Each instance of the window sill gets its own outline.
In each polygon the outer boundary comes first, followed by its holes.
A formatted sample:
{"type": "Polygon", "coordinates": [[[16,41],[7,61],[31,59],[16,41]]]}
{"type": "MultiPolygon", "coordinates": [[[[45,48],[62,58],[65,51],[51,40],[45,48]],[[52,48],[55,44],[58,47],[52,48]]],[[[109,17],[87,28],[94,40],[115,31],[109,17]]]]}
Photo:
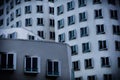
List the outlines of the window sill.
{"type": "Polygon", "coordinates": [[[95,68],[91,66],[89,67],[85,67],[85,69],[91,69],[95,68]]]}
{"type": "Polygon", "coordinates": [[[83,34],[85,35],[81,35],[81,37],[86,37],[90,35],[87,34],[83,34]]]}
{"type": "Polygon", "coordinates": [[[93,4],[101,4],[103,2],[93,2],[93,4]]]}
{"type": "Polygon", "coordinates": [[[86,51],[81,51],[84,53],[92,52],[89,50],[84,50],[86,51]]]}
{"type": "Polygon", "coordinates": [[[103,19],[103,16],[97,16],[99,17],[95,17],[95,19],[103,19]]]}
{"type": "Polygon", "coordinates": [[[110,68],[110,65],[103,65],[100,67],[106,68],[110,68]]]}
{"type": "Polygon", "coordinates": [[[80,7],[78,8],[86,6],[86,4],[82,4],[78,6],[80,7]]]}
{"type": "Polygon", "coordinates": [[[105,34],[105,32],[97,32],[96,34],[98,35],[103,34],[105,34]]]}
{"type": "Polygon", "coordinates": [[[99,51],[105,51],[109,49],[106,48],[101,48],[103,49],[99,49],[99,51]]]}
{"type": "Polygon", "coordinates": [[[82,22],[87,21],[87,19],[82,19],[78,22],[82,22]]]}

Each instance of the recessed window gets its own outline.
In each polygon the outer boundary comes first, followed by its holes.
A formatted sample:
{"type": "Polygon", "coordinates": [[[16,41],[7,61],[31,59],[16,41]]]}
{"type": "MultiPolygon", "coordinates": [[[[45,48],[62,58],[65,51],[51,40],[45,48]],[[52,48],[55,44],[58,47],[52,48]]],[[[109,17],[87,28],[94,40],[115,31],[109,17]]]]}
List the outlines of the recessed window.
{"type": "Polygon", "coordinates": [[[59,70],[61,70],[61,66],[60,61],[54,60],[47,60],[47,76],[49,77],[54,76],[52,77],[57,77],[61,75],[61,71],[59,70]]]}
{"type": "Polygon", "coordinates": [[[76,71],[80,70],[80,61],[76,61],[72,62],[72,63],[74,71],[76,71]]]}
{"type": "Polygon", "coordinates": [[[75,80],[83,80],[83,78],[81,77],[76,77],[75,80]]]}
{"type": "Polygon", "coordinates": [[[13,9],[14,5],[14,0],[12,0],[10,3],[10,9],[13,9]]]}
{"type": "Polygon", "coordinates": [[[84,28],[80,28],[80,33],[81,37],[84,37],[89,35],[88,27],[82,27],[84,28]]]}
{"type": "Polygon", "coordinates": [[[17,39],[17,32],[13,32],[15,33],[8,34],[8,38],[11,39],[17,39]]]}
{"type": "Polygon", "coordinates": [[[37,32],[38,36],[39,36],[44,39],[44,31],[39,31],[37,32]]]}
{"type": "Polygon", "coordinates": [[[110,18],[113,19],[118,19],[118,14],[117,10],[110,10],[110,18]]]}
{"type": "Polygon", "coordinates": [[[30,6],[25,6],[25,14],[28,14],[32,12],[32,6],[28,5],[30,6]]]}
{"type": "Polygon", "coordinates": [[[8,27],[9,23],[9,16],[6,20],[6,24],[8,27]]]}
{"type": "Polygon", "coordinates": [[[78,53],[78,45],[75,45],[71,46],[71,55],[77,55],[78,53]]]}
{"type": "Polygon", "coordinates": [[[54,19],[49,19],[49,25],[50,27],[54,27],[55,26],[55,22],[54,19]]]}
{"type": "Polygon", "coordinates": [[[75,15],[71,15],[73,16],[69,16],[68,19],[68,25],[76,24],[75,23],[75,15]]]}
{"type": "Polygon", "coordinates": [[[67,10],[69,11],[74,9],[75,7],[75,2],[73,0],[67,3],[67,10]]]}
{"type": "Polygon", "coordinates": [[[64,19],[60,19],[62,20],[58,20],[58,29],[60,29],[64,27],[64,19]]]}
{"type": "Polygon", "coordinates": [[[93,59],[85,59],[84,64],[85,62],[85,69],[92,69],[93,67],[93,59]]]}
{"type": "Polygon", "coordinates": [[[37,18],[37,25],[41,26],[45,25],[44,24],[43,18],[37,18]]]}
{"type": "Polygon", "coordinates": [[[95,19],[98,19],[103,18],[102,9],[97,9],[99,10],[94,10],[94,14],[95,16],[94,15],[95,19]]]}
{"type": "Polygon", "coordinates": [[[101,57],[101,67],[110,67],[110,62],[109,57],[101,57]]]}
{"type": "Polygon", "coordinates": [[[120,57],[118,57],[118,68],[120,68],[120,57]]]}
{"type": "Polygon", "coordinates": [[[21,8],[18,8],[16,11],[16,17],[22,16],[21,15],[21,8]]]}
{"type": "Polygon", "coordinates": [[[9,12],[9,8],[10,9],[8,5],[6,8],[6,14],[10,13],[9,12]]]}
{"type": "Polygon", "coordinates": [[[104,24],[103,26],[103,24],[99,24],[97,25],[96,26],[96,34],[105,34],[104,24]]]}
{"type": "Polygon", "coordinates": [[[76,30],[72,30],[70,31],[69,32],[69,40],[72,40],[77,38],[77,34],[76,30]]]}
{"type": "Polygon", "coordinates": [[[112,77],[112,75],[110,74],[104,74],[103,76],[103,80],[113,80],[112,77]]]}
{"type": "Polygon", "coordinates": [[[16,1],[16,5],[21,3],[21,0],[14,0],[16,1]]]}
{"type": "Polygon", "coordinates": [[[82,52],[85,53],[92,51],[90,49],[90,43],[88,42],[86,43],[82,43],[82,52]]]}
{"type": "Polygon", "coordinates": [[[0,9],[0,15],[1,17],[4,13],[4,9],[0,9]]]}
{"type": "Polygon", "coordinates": [[[116,51],[120,51],[120,41],[115,41],[115,47],[116,51]]]}
{"type": "Polygon", "coordinates": [[[55,40],[55,32],[51,32],[50,30],[50,37],[49,38],[53,40],[55,40]]]}
{"type": "Polygon", "coordinates": [[[100,0],[93,0],[93,4],[101,4],[103,2],[100,0]]]}
{"type": "Polygon", "coordinates": [[[79,20],[80,22],[85,21],[87,21],[87,12],[81,12],[83,13],[79,13],[79,20]]]}
{"type": "Polygon", "coordinates": [[[107,50],[107,47],[106,40],[100,40],[99,42],[98,40],[99,49],[100,51],[105,50],[107,50]]]}
{"type": "Polygon", "coordinates": [[[64,7],[65,6],[61,5],[57,7],[57,15],[59,15],[63,13],[64,11],[64,7]]]}
{"type": "Polygon", "coordinates": [[[47,0],[50,2],[54,3],[54,0],[47,0]]]}
{"type": "Polygon", "coordinates": [[[37,7],[37,13],[43,13],[43,7],[44,6],[40,5],[35,6],[37,7]]]}
{"type": "Polygon", "coordinates": [[[61,42],[65,42],[65,33],[61,33],[63,34],[59,34],[58,37],[58,41],[61,42]]]}
{"type": "Polygon", "coordinates": [[[0,6],[4,5],[4,0],[0,0],[0,6]]]}
{"type": "Polygon", "coordinates": [[[92,76],[87,76],[87,80],[97,80],[95,75],[90,75],[92,76]]]}
{"type": "Polygon", "coordinates": [[[32,18],[28,18],[26,19],[25,20],[25,25],[26,27],[31,26],[32,26],[32,18]]]}
{"type": "Polygon", "coordinates": [[[118,25],[113,25],[113,34],[118,35],[120,35],[120,26],[118,25]]]}
{"type": "Polygon", "coordinates": [[[4,25],[3,24],[3,19],[0,19],[0,26],[4,25]]]}
{"type": "Polygon", "coordinates": [[[49,7],[49,12],[50,14],[54,14],[54,7],[49,7]]]}
{"type": "Polygon", "coordinates": [[[14,19],[14,15],[13,11],[10,15],[10,21],[13,21],[14,19]]]}
{"type": "Polygon", "coordinates": [[[29,55],[25,56],[25,60],[24,63],[25,61],[24,66],[24,72],[27,73],[39,73],[40,71],[40,58],[39,57],[31,56],[27,56],[29,55]]]}
{"type": "Polygon", "coordinates": [[[81,7],[86,6],[87,2],[87,0],[78,0],[78,7],[81,7]]]}
{"type": "Polygon", "coordinates": [[[6,38],[6,35],[4,34],[0,34],[0,39],[2,39],[6,38]]]}
{"type": "Polygon", "coordinates": [[[16,23],[16,27],[21,27],[22,26],[22,22],[21,21],[17,21],[16,23]]]}
{"type": "Polygon", "coordinates": [[[32,1],[30,0],[25,0],[25,2],[32,1]]]}
{"type": "Polygon", "coordinates": [[[28,35],[28,40],[35,40],[35,36],[32,35],[28,35]]]}
{"type": "Polygon", "coordinates": [[[108,4],[116,5],[116,0],[108,0],[108,4]]]}

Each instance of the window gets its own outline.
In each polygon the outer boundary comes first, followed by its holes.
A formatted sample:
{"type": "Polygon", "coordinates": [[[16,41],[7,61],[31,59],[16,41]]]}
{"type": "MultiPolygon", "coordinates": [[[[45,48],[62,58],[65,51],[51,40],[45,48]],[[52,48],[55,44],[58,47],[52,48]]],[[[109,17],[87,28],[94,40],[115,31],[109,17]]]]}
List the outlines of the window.
{"type": "Polygon", "coordinates": [[[61,42],[65,42],[65,33],[61,33],[63,34],[58,35],[58,41],[61,42]]]}
{"type": "Polygon", "coordinates": [[[25,20],[25,26],[27,27],[28,26],[32,26],[32,18],[28,18],[26,19],[25,20]]]}
{"type": "Polygon", "coordinates": [[[4,3],[4,0],[0,0],[0,5],[1,7],[4,3]]]}
{"type": "Polygon", "coordinates": [[[6,9],[6,14],[10,13],[9,12],[9,6],[7,6],[6,9]]]}
{"type": "Polygon", "coordinates": [[[84,28],[80,28],[80,33],[81,37],[84,37],[89,35],[88,31],[89,33],[88,28],[89,27],[82,27],[84,28]]]}
{"type": "Polygon", "coordinates": [[[55,32],[50,32],[50,39],[55,40],[55,32]]]}
{"type": "Polygon", "coordinates": [[[102,24],[98,24],[100,25],[96,25],[96,34],[105,34],[105,32],[104,25],[102,24]]]}
{"type": "Polygon", "coordinates": [[[37,32],[38,36],[39,36],[44,39],[44,31],[39,31],[37,32]]]}
{"type": "Polygon", "coordinates": [[[25,57],[24,70],[25,73],[39,73],[40,71],[40,58],[35,56],[30,56],[26,55],[25,57]]]}
{"type": "Polygon", "coordinates": [[[5,38],[6,38],[5,34],[0,34],[0,39],[5,38]]]}
{"type": "Polygon", "coordinates": [[[112,77],[112,75],[110,74],[104,74],[103,76],[104,80],[113,80],[112,77]]]}
{"type": "Polygon", "coordinates": [[[120,68],[120,57],[118,57],[118,68],[120,68]]]}
{"type": "Polygon", "coordinates": [[[6,24],[8,27],[9,23],[9,16],[6,20],[6,24]]]}
{"type": "Polygon", "coordinates": [[[104,67],[110,67],[110,62],[109,57],[101,57],[101,66],[104,67]]]}
{"type": "Polygon", "coordinates": [[[10,21],[13,21],[14,19],[14,15],[13,11],[10,15],[10,21]]]}
{"type": "Polygon", "coordinates": [[[87,2],[87,0],[78,0],[78,7],[81,7],[86,6],[87,2]]]}
{"type": "Polygon", "coordinates": [[[25,0],[25,2],[30,1],[32,0],[25,0]]]}
{"type": "Polygon", "coordinates": [[[100,41],[102,40],[98,41],[99,49],[100,50],[107,50],[107,47],[106,40],[100,41]]]}
{"type": "Polygon", "coordinates": [[[28,39],[31,40],[35,40],[35,37],[32,35],[28,35],[28,39]]]}
{"type": "Polygon", "coordinates": [[[1,70],[15,70],[16,68],[16,54],[14,53],[12,53],[0,52],[0,64],[1,70]]]}
{"type": "Polygon", "coordinates": [[[77,38],[77,34],[76,30],[72,30],[70,31],[69,32],[69,40],[72,40],[77,38]]]}
{"type": "Polygon", "coordinates": [[[8,34],[8,38],[11,39],[17,39],[17,32],[13,32],[15,33],[8,34]]]}
{"type": "Polygon", "coordinates": [[[14,24],[9,27],[13,28],[16,27],[14,25],[14,24]]]}
{"type": "Polygon", "coordinates": [[[115,1],[117,0],[108,0],[108,4],[116,5],[115,4],[117,3],[115,1]]]}
{"type": "Polygon", "coordinates": [[[103,18],[102,11],[102,9],[97,9],[99,10],[94,10],[95,18],[96,19],[98,19],[103,18]]]}
{"type": "Polygon", "coordinates": [[[118,25],[113,25],[113,34],[118,35],[120,35],[120,26],[118,25]]]}
{"type": "Polygon", "coordinates": [[[83,80],[83,78],[81,77],[76,77],[75,80],[83,80]]]}
{"type": "Polygon", "coordinates": [[[74,71],[80,70],[80,61],[74,61],[73,63],[72,61],[74,71]]]}
{"type": "Polygon", "coordinates": [[[50,2],[54,3],[54,0],[47,0],[50,2]]]}
{"type": "Polygon", "coordinates": [[[16,23],[16,27],[21,27],[22,26],[22,22],[21,21],[17,21],[16,23]]]}
{"type": "Polygon", "coordinates": [[[118,19],[118,14],[117,10],[110,10],[110,18],[113,19],[118,19]]]}
{"type": "Polygon", "coordinates": [[[93,59],[85,59],[85,69],[92,69],[93,67],[93,59]]]}
{"type": "Polygon", "coordinates": [[[64,11],[64,7],[65,6],[61,5],[57,7],[57,15],[59,15],[63,13],[64,11]]]}
{"type": "Polygon", "coordinates": [[[16,1],[16,5],[21,3],[21,0],[14,0],[16,1]]]}
{"type": "Polygon", "coordinates": [[[71,55],[77,55],[78,53],[78,45],[75,45],[71,46],[71,55]]]}
{"type": "Polygon", "coordinates": [[[61,75],[61,71],[59,70],[61,70],[61,66],[60,61],[54,60],[47,60],[47,74],[48,78],[50,76],[55,76],[56,77],[61,75]]]}
{"type": "Polygon", "coordinates": [[[67,3],[67,10],[69,11],[74,9],[75,7],[75,2],[73,0],[67,3]]]}
{"type": "Polygon", "coordinates": [[[18,8],[16,11],[16,17],[22,16],[21,15],[21,8],[18,8]]]}
{"type": "Polygon", "coordinates": [[[37,25],[41,26],[45,25],[44,24],[43,18],[37,18],[37,25]]]}
{"type": "Polygon", "coordinates": [[[32,12],[32,8],[29,4],[29,6],[25,6],[25,14],[28,14],[32,12]]]}
{"type": "Polygon", "coordinates": [[[116,51],[120,51],[120,41],[115,41],[115,47],[116,51]]]}
{"type": "Polygon", "coordinates": [[[86,43],[82,43],[82,52],[85,53],[92,51],[90,49],[90,43],[88,42],[86,43]]]}
{"type": "Polygon", "coordinates": [[[43,13],[43,6],[41,5],[37,5],[37,13],[43,13]]]}
{"type": "Polygon", "coordinates": [[[76,24],[75,23],[75,15],[71,15],[73,16],[69,16],[68,19],[68,25],[76,24]]]}
{"type": "Polygon", "coordinates": [[[6,4],[7,3],[11,0],[5,0],[6,4]]]}
{"type": "Polygon", "coordinates": [[[64,19],[60,19],[62,20],[58,20],[58,29],[60,29],[64,27],[64,19]]]}
{"type": "Polygon", "coordinates": [[[1,17],[4,13],[4,9],[0,9],[0,15],[1,17]]]}
{"type": "Polygon", "coordinates": [[[93,0],[93,4],[101,4],[101,0],[93,0]]]}
{"type": "Polygon", "coordinates": [[[14,6],[14,0],[12,0],[10,3],[10,8],[11,10],[14,6]]]}
{"type": "Polygon", "coordinates": [[[49,12],[50,14],[54,14],[54,7],[49,7],[49,12]]]}
{"type": "Polygon", "coordinates": [[[49,19],[49,25],[50,27],[54,27],[55,26],[54,19],[49,19]]]}
{"type": "Polygon", "coordinates": [[[0,22],[0,26],[4,25],[3,24],[3,19],[1,19],[0,22]]]}
{"type": "Polygon", "coordinates": [[[87,80],[97,80],[95,75],[90,75],[92,76],[87,76],[87,80]]]}
{"type": "Polygon", "coordinates": [[[83,13],[79,13],[79,20],[80,22],[85,21],[87,21],[87,12],[81,12],[83,13]]]}

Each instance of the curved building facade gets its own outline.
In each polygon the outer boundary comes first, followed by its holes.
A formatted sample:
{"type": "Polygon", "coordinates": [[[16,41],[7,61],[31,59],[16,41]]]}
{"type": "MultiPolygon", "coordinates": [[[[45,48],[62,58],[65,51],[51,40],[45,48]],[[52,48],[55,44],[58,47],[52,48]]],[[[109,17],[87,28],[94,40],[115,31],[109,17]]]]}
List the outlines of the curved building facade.
{"type": "Polygon", "coordinates": [[[75,80],[119,80],[120,78],[120,76],[117,74],[120,74],[120,14],[120,4],[119,0],[61,0],[57,0],[55,3],[55,23],[56,41],[58,42],[62,42],[67,43],[71,46],[72,52],[71,54],[72,58],[72,62],[75,75],[75,80]]]}
{"type": "Polygon", "coordinates": [[[22,39],[43,40],[47,40],[54,41],[55,37],[54,28],[54,4],[53,0],[22,0],[5,0],[1,1],[4,4],[1,4],[0,9],[0,37],[3,38],[22,39]]]}

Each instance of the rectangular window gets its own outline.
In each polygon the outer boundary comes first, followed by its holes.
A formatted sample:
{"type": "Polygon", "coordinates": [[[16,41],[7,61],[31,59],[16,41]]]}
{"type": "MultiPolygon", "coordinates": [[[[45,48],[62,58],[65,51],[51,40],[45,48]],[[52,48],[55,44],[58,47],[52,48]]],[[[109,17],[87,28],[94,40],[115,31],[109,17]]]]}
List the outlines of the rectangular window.
{"type": "Polygon", "coordinates": [[[83,13],[79,13],[79,20],[80,22],[85,21],[87,21],[87,12],[81,12],[83,13]]]}
{"type": "Polygon", "coordinates": [[[93,4],[101,4],[102,3],[101,0],[93,0],[93,4]]]}
{"type": "Polygon", "coordinates": [[[108,4],[116,5],[116,0],[108,0],[108,4]]]}
{"type": "Polygon", "coordinates": [[[45,25],[44,24],[43,18],[37,18],[37,25],[41,26],[45,25]]]}
{"type": "Polygon", "coordinates": [[[75,80],[83,80],[83,78],[81,77],[76,77],[75,80]]]}
{"type": "Polygon", "coordinates": [[[67,3],[67,10],[69,11],[74,9],[75,7],[75,2],[73,0],[67,3]]]}
{"type": "Polygon", "coordinates": [[[9,23],[9,16],[6,20],[6,24],[8,27],[9,23]]]}
{"type": "Polygon", "coordinates": [[[15,1],[16,5],[21,3],[21,0],[15,0],[16,2],[15,1]]]}
{"type": "Polygon", "coordinates": [[[116,51],[120,51],[120,41],[115,41],[115,47],[116,51]]]}
{"type": "Polygon", "coordinates": [[[31,35],[28,35],[28,39],[31,40],[35,40],[35,36],[31,35]]]}
{"type": "Polygon", "coordinates": [[[25,20],[25,25],[26,27],[31,26],[32,26],[32,18],[28,18],[26,19],[25,20]]]}
{"type": "Polygon", "coordinates": [[[72,30],[70,31],[69,32],[69,40],[72,40],[77,38],[77,34],[76,30],[72,30]]]}
{"type": "Polygon", "coordinates": [[[14,5],[14,0],[12,0],[10,3],[10,9],[13,9],[14,5]]]}
{"type": "Polygon", "coordinates": [[[32,6],[28,5],[30,6],[25,6],[25,14],[28,14],[32,12],[32,6]]]}
{"type": "Polygon", "coordinates": [[[71,46],[71,55],[77,55],[78,53],[78,45],[75,45],[71,46]]]}
{"type": "Polygon", "coordinates": [[[61,42],[65,42],[65,33],[58,35],[58,41],[61,42]]]}
{"type": "Polygon", "coordinates": [[[21,27],[22,26],[22,22],[21,21],[17,21],[16,23],[16,27],[21,27]]]}
{"type": "Polygon", "coordinates": [[[103,18],[102,9],[97,9],[99,10],[94,10],[95,18],[96,19],[98,19],[103,18]]]}
{"type": "Polygon", "coordinates": [[[49,12],[50,14],[54,14],[54,7],[49,7],[49,12]]]}
{"type": "Polygon", "coordinates": [[[32,0],[25,0],[25,2],[30,1],[32,0]]]}
{"type": "Polygon", "coordinates": [[[100,25],[96,25],[96,34],[105,34],[105,32],[104,25],[102,24],[98,24],[100,25]]]}
{"type": "Polygon", "coordinates": [[[11,39],[17,39],[17,32],[13,32],[15,33],[8,34],[8,38],[11,39]]]}
{"type": "Polygon", "coordinates": [[[44,39],[45,38],[44,35],[44,31],[39,31],[37,32],[38,36],[39,36],[44,39]]]}
{"type": "Polygon", "coordinates": [[[110,67],[110,62],[109,57],[101,57],[101,66],[104,67],[110,67]]]}
{"type": "Polygon", "coordinates": [[[0,9],[0,15],[1,17],[4,13],[4,9],[0,9]]]}
{"type": "Polygon", "coordinates": [[[4,25],[3,24],[3,19],[1,19],[0,22],[0,26],[4,25]]]}
{"type": "Polygon", "coordinates": [[[76,24],[75,23],[75,15],[71,15],[73,16],[69,16],[68,19],[68,25],[76,24]]]}
{"type": "Polygon", "coordinates": [[[107,47],[106,40],[100,41],[102,40],[98,41],[99,48],[100,52],[102,50],[107,50],[107,47]]]}
{"type": "Polygon", "coordinates": [[[10,21],[13,21],[14,19],[14,15],[13,11],[10,15],[10,21]]]}
{"type": "Polygon", "coordinates": [[[50,32],[50,39],[55,40],[55,32],[50,32]]]}
{"type": "Polygon", "coordinates": [[[97,80],[95,75],[90,75],[92,76],[87,76],[87,80],[97,80]]]}
{"type": "Polygon", "coordinates": [[[54,3],[54,0],[47,0],[50,2],[54,3]]]}
{"type": "Polygon", "coordinates": [[[57,7],[57,15],[59,15],[63,13],[64,11],[64,7],[65,6],[61,5],[57,7]]]}
{"type": "Polygon", "coordinates": [[[120,35],[120,26],[118,25],[113,25],[113,34],[118,35],[120,35]]]}
{"type": "Polygon", "coordinates": [[[89,35],[88,27],[82,27],[84,28],[80,28],[80,33],[81,37],[84,37],[89,35]]]}
{"type": "Polygon", "coordinates": [[[78,7],[81,7],[86,6],[87,2],[87,0],[78,0],[78,7]]]}
{"type": "Polygon", "coordinates": [[[55,22],[54,19],[49,19],[49,25],[50,27],[54,27],[55,26],[55,22]]]}
{"type": "Polygon", "coordinates": [[[40,5],[35,6],[37,7],[37,13],[43,13],[43,7],[44,6],[40,5]]]}
{"type": "Polygon", "coordinates": [[[18,8],[16,11],[16,17],[22,16],[21,15],[21,8],[18,8]]]}
{"type": "Polygon", "coordinates": [[[6,35],[5,34],[1,34],[0,37],[0,39],[2,39],[6,38],[6,35]]]}
{"type": "Polygon", "coordinates": [[[120,57],[118,57],[118,68],[120,68],[120,57]]]}
{"type": "Polygon", "coordinates": [[[60,29],[64,27],[64,19],[60,19],[62,20],[58,20],[58,29],[60,29]]]}
{"type": "Polygon", "coordinates": [[[74,71],[76,71],[80,70],[80,61],[76,61],[72,62],[72,63],[74,71]]]}
{"type": "Polygon", "coordinates": [[[10,9],[8,5],[6,8],[6,14],[10,13],[9,12],[9,8],[10,9]]]}
{"type": "Polygon", "coordinates": [[[85,53],[92,51],[90,49],[90,43],[88,42],[86,43],[82,43],[82,52],[85,53]]]}
{"type": "Polygon", "coordinates": [[[85,69],[92,69],[93,67],[93,59],[85,59],[85,69]]]}
{"type": "Polygon", "coordinates": [[[12,53],[0,52],[0,58],[1,56],[0,61],[0,66],[2,70],[15,70],[16,68],[16,57],[14,53],[12,53]]]}
{"type": "Polygon", "coordinates": [[[118,14],[117,10],[110,10],[110,18],[113,19],[118,19],[118,14]]]}
{"type": "Polygon", "coordinates": [[[25,73],[39,73],[40,71],[40,58],[39,57],[29,56],[25,56],[24,70],[25,73]]]}
{"type": "Polygon", "coordinates": [[[112,77],[112,75],[110,74],[104,74],[103,77],[104,80],[113,80],[112,77]]]}
{"type": "Polygon", "coordinates": [[[60,70],[61,66],[60,61],[54,60],[47,60],[47,75],[48,77],[52,76],[56,76],[56,77],[61,75],[61,71],[60,70]]]}

